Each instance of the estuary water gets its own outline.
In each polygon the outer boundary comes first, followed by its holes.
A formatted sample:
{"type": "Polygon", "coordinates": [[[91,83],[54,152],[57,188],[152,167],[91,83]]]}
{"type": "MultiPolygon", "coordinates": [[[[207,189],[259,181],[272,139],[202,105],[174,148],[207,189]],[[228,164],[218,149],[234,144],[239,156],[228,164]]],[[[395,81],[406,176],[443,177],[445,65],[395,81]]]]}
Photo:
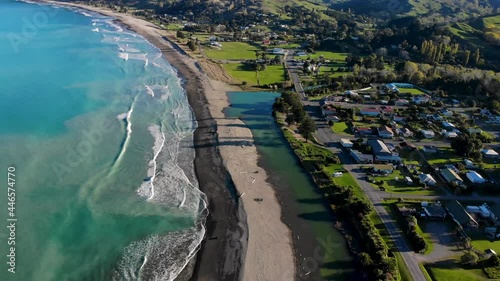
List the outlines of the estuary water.
{"type": "Polygon", "coordinates": [[[204,194],[199,191],[193,165],[195,154],[192,141],[197,124],[175,71],[162,56],[160,51],[140,36],[112,22],[110,18],[82,10],[58,7],[50,5],[0,0],[0,272],[1,280],[39,281],[84,280],[173,280],[196,252],[203,237],[206,202],[204,194]],[[15,210],[8,210],[7,189],[7,169],[15,166],[15,210]],[[7,218],[17,218],[14,232],[7,228],[7,218]],[[9,245],[9,238],[15,235],[15,245],[9,245]],[[14,264],[7,262],[12,261],[12,246],[15,254],[14,264]]]}

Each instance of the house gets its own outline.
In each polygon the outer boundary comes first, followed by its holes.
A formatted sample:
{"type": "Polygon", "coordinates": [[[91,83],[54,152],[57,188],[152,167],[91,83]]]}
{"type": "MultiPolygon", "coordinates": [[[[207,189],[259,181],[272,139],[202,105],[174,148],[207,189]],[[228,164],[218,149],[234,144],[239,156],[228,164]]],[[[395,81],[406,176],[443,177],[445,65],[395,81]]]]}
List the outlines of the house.
{"type": "Polygon", "coordinates": [[[349,151],[352,158],[359,164],[365,164],[372,163],[373,161],[373,155],[368,154],[364,154],[356,150],[350,149],[350,151],[349,151]]]}
{"type": "Polygon", "coordinates": [[[445,209],[442,206],[438,205],[428,205],[426,206],[422,206],[422,212],[423,210],[422,216],[431,219],[438,219],[443,220],[445,219],[447,214],[445,209]]]}
{"type": "Polygon", "coordinates": [[[331,104],[326,104],[322,106],[321,109],[323,117],[325,117],[329,115],[333,115],[337,113],[337,111],[335,107],[331,104]]]}
{"type": "Polygon", "coordinates": [[[405,182],[409,185],[413,185],[413,180],[408,176],[405,177],[405,182]]]}
{"type": "Polygon", "coordinates": [[[412,101],[417,104],[424,104],[429,102],[430,100],[430,96],[426,95],[421,95],[419,96],[413,97],[412,101]]]}
{"type": "Polygon", "coordinates": [[[448,129],[453,129],[457,127],[453,124],[449,122],[445,121],[443,121],[442,124],[443,128],[448,129]]]}
{"type": "Polygon", "coordinates": [[[426,153],[427,153],[431,154],[436,153],[438,152],[438,148],[434,146],[431,146],[425,145],[422,150],[426,153]]]}
{"type": "Polygon", "coordinates": [[[479,184],[487,182],[480,174],[475,171],[470,171],[466,173],[466,177],[473,183],[475,184],[479,184]]]}
{"type": "Polygon", "coordinates": [[[449,214],[455,222],[456,223],[460,226],[464,228],[475,228],[479,227],[477,222],[465,209],[458,201],[454,200],[446,204],[446,208],[449,214]]]}
{"type": "Polygon", "coordinates": [[[395,104],[397,106],[407,106],[409,103],[409,101],[405,99],[400,99],[396,101],[395,104]]]}
{"type": "Polygon", "coordinates": [[[422,173],[419,176],[419,181],[423,184],[427,186],[435,186],[437,182],[436,181],[430,174],[426,174],[422,173]]]}
{"type": "Polygon", "coordinates": [[[467,130],[467,131],[469,134],[473,134],[482,133],[483,130],[481,128],[477,127],[469,127],[467,130]]]}
{"type": "Polygon", "coordinates": [[[483,157],[488,158],[498,158],[499,156],[499,155],[495,150],[491,149],[482,149],[481,152],[483,156],[483,157]]]}
{"type": "Polygon", "coordinates": [[[407,128],[401,128],[397,129],[398,136],[399,135],[405,137],[412,137],[414,135],[412,131],[407,128]]]}
{"type": "Polygon", "coordinates": [[[455,138],[459,135],[455,132],[444,132],[443,135],[445,138],[450,139],[455,138]]]}
{"type": "Polygon", "coordinates": [[[328,121],[338,122],[342,120],[337,116],[333,115],[328,115],[324,118],[328,121]]]}
{"type": "Polygon", "coordinates": [[[368,140],[368,144],[372,149],[373,154],[376,161],[384,163],[401,163],[402,161],[403,160],[399,157],[397,153],[392,153],[385,143],[379,140],[368,140]]]}
{"type": "Polygon", "coordinates": [[[382,105],[381,110],[384,114],[389,115],[393,112],[393,107],[389,106],[383,106],[382,105]]]}
{"type": "Polygon", "coordinates": [[[341,145],[346,148],[351,148],[353,147],[353,143],[350,140],[346,139],[341,139],[340,142],[341,145]]]}
{"type": "Polygon", "coordinates": [[[417,149],[415,145],[409,142],[405,141],[403,142],[402,143],[401,141],[400,146],[403,148],[407,150],[412,151],[417,149]]]}
{"type": "Polygon", "coordinates": [[[485,250],[485,255],[487,259],[491,258],[494,254],[495,257],[497,255],[495,251],[492,249],[489,249],[485,250]]]}
{"type": "Polygon", "coordinates": [[[405,117],[401,116],[394,116],[393,119],[394,122],[401,123],[405,121],[405,117]]]}
{"type": "Polygon", "coordinates": [[[430,130],[420,130],[420,133],[425,137],[423,138],[430,139],[431,139],[435,137],[435,135],[434,131],[430,130]]]}
{"type": "Polygon", "coordinates": [[[360,110],[360,114],[362,115],[375,117],[380,116],[380,109],[374,108],[363,108],[360,110]]]}
{"type": "Polygon", "coordinates": [[[378,128],[377,127],[378,135],[383,138],[389,139],[394,137],[394,133],[392,129],[393,128],[391,128],[387,126],[382,126],[378,128]]]}
{"type": "Polygon", "coordinates": [[[390,174],[393,172],[394,168],[392,165],[374,165],[373,168],[373,172],[377,173],[390,174]]]}
{"type": "Polygon", "coordinates": [[[285,55],[286,52],[285,51],[283,48],[274,48],[269,51],[268,52],[273,54],[274,55],[285,55]]]}
{"type": "Polygon", "coordinates": [[[445,169],[441,169],[440,172],[443,177],[447,183],[463,184],[463,180],[453,169],[447,168],[443,168],[445,169]]]}
{"type": "Polygon", "coordinates": [[[355,129],[355,133],[360,136],[364,136],[373,135],[373,130],[370,128],[362,127],[360,127],[355,129]]]}
{"type": "Polygon", "coordinates": [[[465,168],[477,168],[472,161],[468,159],[464,159],[463,162],[464,160],[464,164],[465,168]]]}

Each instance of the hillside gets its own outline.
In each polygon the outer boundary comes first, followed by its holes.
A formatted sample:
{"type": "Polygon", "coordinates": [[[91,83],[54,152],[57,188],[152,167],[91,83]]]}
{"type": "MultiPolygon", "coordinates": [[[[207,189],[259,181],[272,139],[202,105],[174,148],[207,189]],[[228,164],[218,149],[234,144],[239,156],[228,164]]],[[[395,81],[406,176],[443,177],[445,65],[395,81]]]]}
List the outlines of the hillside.
{"type": "Polygon", "coordinates": [[[355,13],[364,14],[376,17],[394,18],[395,17],[413,17],[417,16],[423,20],[429,20],[430,22],[441,21],[456,21],[479,16],[492,14],[496,9],[500,7],[500,1],[494,0],[477,0],[473,1],[467,0],[329,0],[330,7],[337,9],[349,9],[355,13]]]}

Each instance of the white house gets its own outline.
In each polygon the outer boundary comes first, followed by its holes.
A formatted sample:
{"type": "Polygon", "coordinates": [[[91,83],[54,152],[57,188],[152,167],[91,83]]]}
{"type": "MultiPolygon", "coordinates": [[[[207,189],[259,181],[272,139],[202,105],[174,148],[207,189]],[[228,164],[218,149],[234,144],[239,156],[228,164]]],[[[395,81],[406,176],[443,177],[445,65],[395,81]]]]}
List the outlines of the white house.
{"type": "Polygon", "coordinates": [[[453,132],[445,132],[444,131],[443,136],[448,139],[456,138],[458,135],[457,133],[453,132]]]}
{"type": "Polygon", "coordinates": [[[453,124],[449,122],[445,121],[443,121],[442,124],[443,127],[448,129],[452,129],[457,127],[453,124]]]}
{"type": "Polygon", "coordinates": [[[412,131],[407,128],[400,128],[397,130],[399,135],[405,137],[412,137],[414,135],[412,131]]]}
{"type": "Polygon", "coordinates": [[[419,179],[421,183],[426,185],[429,186],[435,186],[437,182],[435,180],[430,174],[425,174],[423,173],[419,175],[419,179]]]}
{"type": "Polygon", "coordinates": [[[326,104],[321,107],[323,117],[325,117],[329,115],[333,115],[336,114],[336,110],[334,106],[331,104],[326,104]]]}
{"type": "Polygon", "coordinates": [[[482,149],[481,152],[482,153],[484,157],[491,158],[498,158],[499,154],[494,150],[490,149],[482,149]]]}
{"type": "Polygon", "coordinates": [[[423,95],[419,96],[413,97],[412,101],[416,103],[417,104],[421,104],[428,103],[430,99],[430,96],[426,95],[423,95]]]}
{"type": "Polygon", "coordinates": [[[343,147],[347,148],[351,148],[353,147],[353,143],[350,140],[346,139],[341,139],[340,142],[343,147]]]}
{"type": "Polygon", "coordinates": [[[466,173],[466,177],[473,183],[483,183],[487,181],[480,175],[480,174],[475,171],[470,171],[466,173]]]}
{"type": "Polygon", "coordinates": [[[435,135],[434,131],[430,130],[420,130],[420,132],[425,138],[430,139],[434,138],[435,136],[435,135]]]}

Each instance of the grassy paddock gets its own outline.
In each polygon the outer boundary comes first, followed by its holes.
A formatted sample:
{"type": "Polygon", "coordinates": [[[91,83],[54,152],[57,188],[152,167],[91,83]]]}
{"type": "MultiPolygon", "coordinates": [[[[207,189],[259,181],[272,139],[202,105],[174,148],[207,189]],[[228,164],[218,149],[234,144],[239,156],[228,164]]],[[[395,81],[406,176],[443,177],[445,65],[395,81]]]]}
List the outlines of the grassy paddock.
{"type": "Polygon", "coordinates": [[[257,74],[260,78],[260,85],[266,85],[284,82],[284,71],[283,66],[277,65],[267,66],[265,70],[258,73],[258,75],[256,71],[252,71],[244,70],[241,64],[237,63],[231,63],[227,64],[221,64],[227,73],[235,79],[241,82],[245,81],[251,86],[257,86],[257,74]]]}
{"type": "Polygon", "coordinates": [[[217,48],[205,47],[204,52],[208,57],[212,59],[223,60],[237,60],[256,59],[256,51],[262,50],[258,46],[245,42],[221,42],[222,48],[217,48]]]}

